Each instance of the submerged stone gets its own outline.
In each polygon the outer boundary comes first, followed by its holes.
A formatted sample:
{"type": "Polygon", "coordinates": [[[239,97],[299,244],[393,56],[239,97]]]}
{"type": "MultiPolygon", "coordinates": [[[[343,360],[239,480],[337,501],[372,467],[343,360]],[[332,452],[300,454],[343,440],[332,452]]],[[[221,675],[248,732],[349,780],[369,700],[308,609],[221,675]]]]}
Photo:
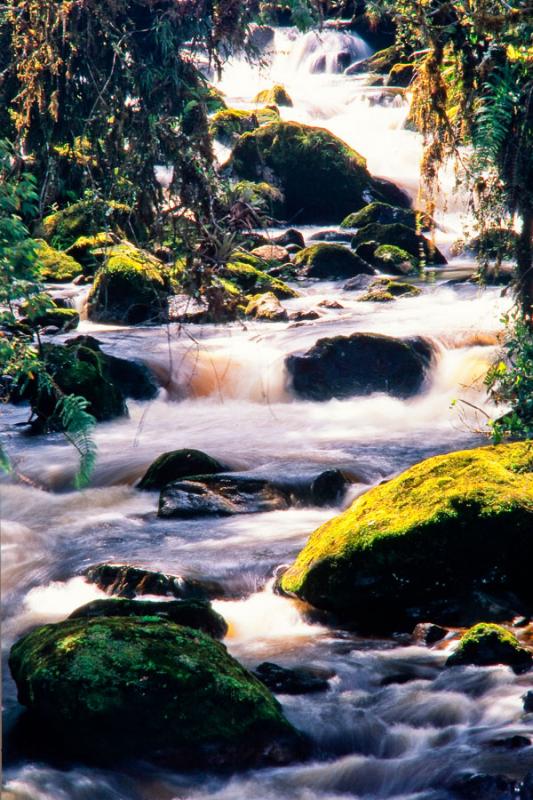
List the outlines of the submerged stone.
{"type": "Polygon", "coordinates": [[[314,532],[294,563],[281,578],[281,588],[306,600],[316,607],[333,611],[367,628],[393,629],[429,618],[440,624],[467,625],[479,620],[476,596],[481,590],[503,600],[501,605],[493,605],[495,618],[508,619],[533,602],[530,565],[524,554],[530,551],[533,526],[533,460],[528,443],[512,443],[437,456],[417,464],[391,480],[370,490],[358,498],[345,512],[331,520],[314,532]]]}
{"type": "Polygon", "coordinates": [[[499,664],[505,664],[511,666],[518,672],[527,671],[533,664],[533,655],[531,651],[522,646],[516,637],[509,631],[501,626],[488,623],[478,623],[463,634],[455,651],[447,660],[446,667],[470,664],[480,666],[499,664]]]}
{"type": "Polygon", "coordinates": [[[332,673],[326,673],[322,670],[315,670],[311,668],[301,667],[290,669],[268,662],[263,662],[254,671],[255,676],[260,680],[272,691],[276,693],[296,695],[327,691],[329,687],[328,678],[332,677],[332,673]]]}
{"type": "Polygon", "coordinates": [[[227,471],[227,466],[201,451],[193,449],[180,449],[162,454],[151,464],[137,486],[137,488],[145,490],[159,490],[169,483],[180,479],[197,475],[207,475],[227,471]]]}
{"type": "Polygon", "coordinates": [[[48,738],[56,742],[58,751],[82,759],[92,759],[113,764],[118,760],[140,756],[180,768],[208,767],[213,768],[285,763],[302,753],[302,739],[284,717],[280,707],[265,686],[229,655],[223,645],[202,632],[151,616],[134,618],[102,617],[91,619],[81,618],[39,627],[18,641],[11,650],[9,665],[17,686],[19,701],[28,707],[36,723],[42,725],[48,738]]]}
{"type": "Polygon", "coordinates": [[[133,598],[139,595],[171,596],[181,600],[196,599],[205,599],[224,596],[224,588],[216,582],[207,580],[159,572],[128,564],[104,564],[91,565],[84,574],[87,581],[95,584],[109,595],[128,598],[133,598]]]}

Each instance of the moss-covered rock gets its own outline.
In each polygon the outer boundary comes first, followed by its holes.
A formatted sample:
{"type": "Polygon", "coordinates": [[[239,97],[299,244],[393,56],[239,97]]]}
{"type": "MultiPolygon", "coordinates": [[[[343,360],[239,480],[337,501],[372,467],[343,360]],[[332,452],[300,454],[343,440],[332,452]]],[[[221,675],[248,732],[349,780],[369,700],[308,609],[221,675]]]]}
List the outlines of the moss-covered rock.
{"type": "Polygon", "coordinates": [[[126,222],[131,210],[127,205],[114,201],[94,200],[82,200],[52,213],[45,217],[37,233],[56,246],[68,248],[81,236],[88,236],[111,226],[119,230],[126,222]]]}
{"type": "Polygon", "coordinates": [[[414,66],[409,63],[398,63],[393,65],[386,80],[386,86],[395,87],[407,88],[413,80],[414,74],[414,66]]]}
{"type": "Polygon", "coordinates": [[[499,625],[488,623],[477,623],[463,634],[455,651],[447,660],[446,667],[469,664],[480,666],[499,664],[506,664],[520,672],[528,670],[533,665],[533,655],[531,651],[522,646],[514,634],[499,625]]]}
{"type": "Polygon", "coordinates": [[[113,233],[103,231],[91,236],[80,236],[76,240],[65,252],[76,260],[83,268],[84,274],[93,274],[98,267],[101,266],[107,257],[107,249],[119,243],[118,237],[113,233]]]}
{"type": "Polygon", "coordinates": [[[210,132],[213,137],[224,143],[230,143],[237,138],[245,133],[256,129],[261,125],[279,120],[279,111],[275,106],[271,106],[253,111],[249,111],[231,108],[218,111],[211,120],[210,125],[210,132]]]}
{"type": "Polygon", "coordinates": [[[37,263],[41,279],[46,282],[58,282],[56,283],[70,282],[83,273],[82,266],[71,255],[56,249],[40,239],[37,244],[36,249],[37,263]]]}
{"type": "Polygon", "coordinates": [[[375,271],[368,263],[342,245],[331,243],[321,243],[307,247],[295,255],[294,263],[300,277],[322,279],[330,279],[335,280],[349,278],[361,274],[374,275],[375,271]]]}
{"type": "Polygon", "coordinates": [[[301,740],[282,714],[280,706],[265,687],[228,654],[224,646],[199,630],[180,626],[153,616],[135,618],[120,617],[70,619],[61,623],[42,626],[20,639],[11,650],[9,665],[17,685],[19,700],[46,729],[46,735],[57,743],[58,751],[84,759],[93,758],[109,763],[139,755],[182,768],[236,766],[261,763],[280,763],[290,760],[301,749],[301,740]]]}
{"type": "Polygon", "coordinates": [[[88,315],[90,319],[99,321],[132,324],[165,320],[167,315],[167,299],[170,288],[169,280],[164,265],[151,254],[127,242],[122,243],[107,249],[107,261],[96,273],[94,284],[88,298],[88,315]]]}
{"type": "Polygon", "coordinates": [[[283,203],[283,195],[279,188],[273,186],[269,183],[265,181],[256,182],[245,180],[241,180],[236,183],[231,190],[236,200],[252,206],[264,211],[268,211],[271,215],[274,206],[278,206],[283,203]]]}
{"type": "Polygon", "coordinates": [[[288,320],[288,314],[285,308],[281,304],[277,297],[271,292],[258,294],[251,298],[245,310],[245,315],[261,320],[275,322],[288,320]]]}
{"type": "Polygon", "coordinates": [[[350,212],[362,208],[371,200],[384,199],[383,194],[391,185],[372,178],[368,172],[364,158],[327,130],[294,122],[276,122],[261,127],[240,137],[234,148],[229,164],[239,178],[251,181],[266,181],[274,184],[283,192],[284,202],[275,204],[273,211],[276,215],[296,219],[300,222],[338,222],[350,212]]]}
{"type": "Polygon", "coordinates": [[[229,282],[235,286],[241,291],[247,294],[254,294],[264,292],[272,292],[277,298],[284,299],[292,298],[297,296],[297,292],[282,281],[274,277],[251,265],[240,261],[231,262],[226,265],[223,271],[229,282]]]}
{"type": "Polygon", "coordinates": [[[75,309],[58,307],[54,304],[41,313],[33,314],[30,318],[26,318],[20,321],[34,328],[41,328],[52,327],[57,328],[61,331],[66,332],[73,330],[78,326],[80,319],[80,315],[75,309]]]}
{"type": "Polygon", "coordinates": [[[366,242],[375,242],[379,245],[391,245],[406,251],[416,259],[423,259],[432,264],[443,264],[447,263],[445,258],[439,250],[421,234],[401,223],[386,224],[372,223],[358,230],[352,242],[352,247],[356,250],[366,242]]]}
{"type": "Polygon", "coordinates": [[[349,509],[314,532],[295,562],[281,578],[282,588],[307,600],[317,607],[333,610],[367,628],[388,628],[429,618],[441,624],[471,624],[479,618],[480,606],[488,595],[487,618],[523,612],[522,604],[531,604],[533,597],[529,561],[523,554],[530,552],[533,527],[533,456],[529,443],[514,443],[458,452],[434,457],[417,464],[397,477],[368,491],[356,500],[349,509]]]}
{"type": "Polygon", "coordinates": [[[137,488],[144,490],[160,490],[168,483],[180,479],[197,475],[215,474],[221,472],[227,471],[228,467],[201,451],[190,449],[182,449],[164,453],[155,460],[150,466],[139,483],[137,488]]]}
{"type": "Polygon", "coordinates": [[[193,599],[166,601],[138,600],[113,598],[115,599],[100,599],[94,600],[80,607],[69,615],[69,619],[105,617],[158,617],[176,624],[200,630],[217,639],[223,639],[227,632],[228,628],[226,623],[222,616],[216,612],[208,601],[193,599]]]}
{"type": "Polygon", "coordinates": [[[322,401],[334,398],[340,399],[360,395],[367,395],[378,392],[385,392],[398,397],[410,397],[421,389],[432,358],[432,347],[426,340],[420,338],[402,339],[370,333],[356,333],[349,336],[340,336],[319,339],[307,352],[288,356],[285,363],[291,379],[291,388],[298,396],[315,401],[322,401]]]}
{"type": "Polygon", "coordinates": [[[372,282],[368,287],[368,291],[358,298],[358,301],[367,302],[388,302],[393,301],[399,297],[414,297],[421,294],[421,290],[417,287],[411,284],[386,278],[381,278],[372,282]]]}
{"type": "Polygon", "coordinates": [[[271,105],[273,104],[279,106],[292,107],[293,103],[291,98],[287,92],[284,86],[280,84],[277,84],[269,89],[262,90],[255,96],[254,101],[256,103],[263,103],[267,105],[271,105]]]}
{"type": "Polygon", "coordinates": [[[374,249],[371,259],[372,264],[382,271],[397,275],[407,275],[416,271],[419,267],[419,260],[413,255],[402,248],[391,245],[380,245],[374,249]]]}
{"type": "Polygon", "coordinates": [[[401,53],[396,45],[391,45],[376,52],[371,56],[350,66],[346,72],[348,74],[377,73],[380,74],[388,73],[401,58],[401,53]]]}
{"type": "Polygon", "coordinates": [[[341,228],[354,228],[358,229],[374,223],[387,224],[400,223],[412,228],[416,228],[419,213],[413,210],[394,206],[390,204],[377,201],[369,204],[359,211],[348,215],[341,223],[341,228]]]}

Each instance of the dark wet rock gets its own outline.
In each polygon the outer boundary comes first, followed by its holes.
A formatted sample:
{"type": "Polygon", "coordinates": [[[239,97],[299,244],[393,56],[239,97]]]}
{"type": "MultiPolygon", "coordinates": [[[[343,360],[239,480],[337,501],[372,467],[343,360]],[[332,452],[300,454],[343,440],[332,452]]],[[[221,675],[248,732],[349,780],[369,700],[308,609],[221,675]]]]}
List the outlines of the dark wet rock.
{"type": "Polygon", "coordinates": [[[291,321],[312,321],[320,318],[321,314],[313,309],[306,310],[302,310],[293,312],[288,316],[291,321]]]}
{"type": "Polygon", "coordinates": [[[292,245],[296,245],[300,248],[305,248],[305,241],[301,232],[293,228],[289,228],[283,233],[273,238],[271,243],[285,247],[292,245]]]}
{"type": "Polygon", "coordinates": [[[533,690],[529,690],[522,698],[524,711],[527,713],[533,713],[533,690]]]}
{"type": "Polygon", "coordinates": [[[446,666],[471,665],[482,666],[500,664],[510,665],[517,672],[524,672],[530,669],[533,664],[533,655],[531,651],[521,646],[517,638],[509,631],[499,625],[488,623],[479,623],[468,630],[461,638],[458,646],[454,653],[447,659],[446,666]]]}
{"type": "Polygon", "coordinates": [[[430,646],[441,640],[449,633],[448,629],[430,622],[421,622],[416,625],[412,634],[412,639],[414,643],[430,646]]]}
{"type": "MultiPolygon", "coordinates": [[[[281,577],[280,589],[358,625],[359,630],[407,630],[420,619],[431,619],[439,625],[469,625],[479,619],[477,594],[482,590],[503,601],[492,610],[498,620],[503,607],[509,620],[514,614],[508,603],[530,605],[533,599],[529,561],[522,556],[528,551],[533,521],[531,503],[531,450],[526,443],[510,443],[436,456],[418,463],[399,475],[359,496],[347,510],[325,523],[313,533],[295,561],[281,577]]],[[[514,641],[502,647],[504,657],[519,665],[530,663],[531,657],[508,632],[504,633],[514,641]]],[[[490,636],[486,659],[501,661],[498,633],[494,653],[490,636]]],[[[470,657],[469,648],[463,650],[465,659],[470,657]]],[[[479,652],[474,640],[474,653],[479,652]]]]}
{"type": "Polygon", "coordinates": [[[494,739],[489,742],[489,745],[494,748],[506,750],[515,750],[530,747],[531,741],[529,737],[521,735],[515,735],[510,737],[494,739]]]}
{"type": "Polygon", "coordinates": [[[340,280],[363,274],[374,275],[376,270],[347,248],[338,244],[324,243],[313,245],[302,250],[294,257],[294,264],[297,268],[299,276],[305,278],[340,280]]]}
{"type": "Polygon", "coordinates": [[[367,58],[352,65],[344,73],[348,75],[371,73],[389,73],[393,66],[398,62],[401,57],[399,50],[396,45],[393,44],[376,52],[367,58]]]}
{"type": "Polygon", "coordinates": [[[67,308],[63,308],[54,303],[53,305],[41,313],[37,314],[32,314],[31,318],[25,317],[20,320],[21,324],[40,329],[52,327],[62,332],[67,332],[73,330],[78,326],[80,319],[80,315],[75,309],[67,308]]]}
{"type": "Polygon", "coordinates": [[[374,276],[365,274],[362,274],[349,279],[341,288],[345,291],[360,291],[365,289],[369,287],[374,280],[374,276]]]}
{"type": "Polygon", "coordinates": [[[250,26],[248,37],[248,43],[254,48],[261,51],[268,48],[274,43],[275,33],[274,29],[272,27],[265,25],[254,25],[250,26]]]}
{"type": "Polygon", "coordinates": [[[63,622],[39,627],[18,641],[11,650],[9,665],[17,686],[19,701],[29,709],[35,726],[41,726],[58,751],[68,756],[115,766],[117,761],[141,756],[179,769],[236,767],[286,763],[303,753],[303,739],[286,720],[279,705],[264,685],[230,656],[222,644],[203,632],[152,617],[98,617],[70,619],[63,622]]]}
{"type": "Polygon", "coordinates": [[[303,667],[291,669],[282,667],[271,662],[263,662],[254,670],[254,675],[260,680],[274,693],[297,695],[327,691],[329,687],[328,679],[333,675],[326,671],[303,667]]]}
{"type": "Polygon", "coordinates": [[[132,599],[139,595],[149,595],[173,597],[183,600],[216,598],[224,595],[224,588],[215,581],[180,576],[148,570],[138,566],[118,564],[103,564],[92,565],[84,573],[87,582],[95,584],[109,595],[132,599]]]}
{"type": "Polygon", "coordinates": [[[101,356],[112,381],[118,387],[125,397],[137,400],[151,400],[158,394],[159,388],[154,376],[146,365],[134,360],[120,358],[109,354],[101,350],[101,342],[89,335],[83,335],[66,341],[67,347],[84,347],[92,350],[101,356]]]}
{"type": "Polygon", "coordinates": [[[398,672],[384,677],[380,682],[380,686],[398,685],[402,685],[419,679],[420,676],[415,673],[417,672],[398,672]]]}
{"type": "Polygon", "coordinates": [[[320,231],[310,236],[308,240],[312,241],[337,242],[351,243],[353,237],[353,233],[345,231],[335,230],[330,230],[320,231]]]}
{"type": "Polygon", "coordinates": [[[200,600],[148,601],[149,600],[115,599],[100,599],[92,601],[80,607],[69,615],[69,619],[105,617],[158,617],[176,624],[200,630],[218,639],[223,639],[228,629],[226,622],[221,615],[214,611],[209,602],[200,600]]]}
{"type": "Polygon", "coordinates": [[[364,206],[373,200],[391,201],[387,197],[400,191],[392,184],[372,177],[367,169],[365,160],[345,143],[325,129],[307,126],[296,122],[278,122],[263,126],[240,137],[235,146],[228,165],[239,178],[251,181],[264,181],[275,184],[281,191],[283,199],[273,205],[273,214],[280,218],[293,219],[302,222],[336,223],[347,214],[364,206]]]}
{"type": "Polygon", "coordinates": [[[531,620],[532,619],[528,616],[520,616],[513,619],[513,627],[518,628],[526,627],[530,624],[531,620]]]}
{"type": "Polygon", "coordinates": [[[419,259],[401,248],[391,245],[381,245],[375,248],[370,258],[371,263],[378,269],[383,272],[390,274],[402,276],[409,275],[416,271],[420,264],[419,259]]]}
{"type": "Polygon", "coordinates": [[[378,278],[371,283],[368,287],[368,291],[358,298],[358,301],[365,302],[386,302],[393,301],[397,298],[406,297],[414,297],[421,294],[421,290],[414,285],[397,280],[386,278],[378,278]]]}
{"type": "Polygon", "coordinates": [[[206,323],[211,321],[211,316],[208,304],[201,298],[194,298],[185,293],[179,293],[169,297],[168,302],[168,321],[186,324],[199,324],[206,323]]]}
{"type": "Polygon", "coordinates": [[[341,223],[341,228],[362,228],[369,224],[377,223],[382,224],[387,224],[400,223],[414,229],[417,227],[418,217],[425,217],[413,210],[381,202],[374,202],[369,204],[359,211],[348,215],[341,223]]]}
{"type": "Polygon", "coordinates": [[[331,469],[314,476],[272,479],[270,480],[248,475],[220,475],[200,476],[188,481],[179,481],[168,485],[161,491],[158,514],[162,517],[178,517],[185,518],[214,515],[221,516],[245,513],[254,513],[285,509],[292,505],[328,506],[338,503],[342,498],[350,481],[343,471],[336,469],[331,469]]]}
{"type": "Polygon", "coordinates": [[[533,771],[530,771],[525,777],[519,784],[519,800],[533,800],[533,771]]]}
{"type": "Polygon", "coordinates": [[[377,242],[378,246],[383,245],[395,246],[407,252],[418,260],[422,254],[428,263],[439,265],[446,264],[446,260],[442,253],[423,236],[404,224],[398,223],[388,224],[372,223],[359,229],[352,240],[352,248],[357,251],[362,244],[369,242],[377,242]]]}
{"type": "Polygon", "coordinates": [[[320,339],[308,352],[288,356],[285,363],[291,379],[291,386],[295,394],[306,399],[323,401],[334,397],[339,399],[359,395],[367,395],[376,392],[385,392],[398,397],[410,397],[421,389],[432,358],[432,347],[426,340],[420,338],[400,339],[371,333],[356,333],[349,336],[342,336],[320,339]]]}
{"type": "Polygon", "coordinates": [[[136,487],[143,490],[160,490],[167,484],[173,481],[197,475],[209,475],[228,471],[228,467],[210,456],[201,451],[193,449],[180,449],[162,454],[152,463],[136,487]]]}
{"type": "Polygon", "coordinates": [[[287,310],[282,305],[276,296],[271,292],[267,292],[262,294],[258,294],[251,298],[245,310],[245,315],[264,321],[277,322],[288,321],[289,317],[287,310]]]}
{"type": "Polygon", "coordinates": [[[461,800],[516,800],[517,796],[515,791],[516,783],[512,780],[506,777],[499,775],[488,775],[478,774],[464,777],[453,784],[451,788],[457,798],[461,798],[461,800]]]}
{"type": "Polygon", "coordinates": [[[235,476],[203,477],[198,476],[197,480],[179,481],[168,484],[161,492],[159,501],[158,516],[165,518],[191,518],[205,516],[224,516],[236,514],[266,512],[288,508],[290,504],[286,493],[272,485],[268,480],[235,476]]]}
{"type": "Polygon", "coordinates": [[[399,63],[394,65],[390,71],[385,85],[392,87],[398,87],[407,88],[413,80],[414,74],[414,65],[407,63],[399,63]]]}

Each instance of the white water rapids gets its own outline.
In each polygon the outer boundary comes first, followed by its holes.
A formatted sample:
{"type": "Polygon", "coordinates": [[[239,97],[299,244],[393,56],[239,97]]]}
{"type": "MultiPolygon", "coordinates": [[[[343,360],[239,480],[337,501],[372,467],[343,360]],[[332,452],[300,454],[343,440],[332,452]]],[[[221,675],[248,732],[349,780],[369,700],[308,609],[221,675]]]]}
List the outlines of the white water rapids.
{"type": "MultiPolygon", "coordinates": [[[[35,624],[61,620],[76,607],[103,594],[80,576],[87,566],[104,561],[130,563],[166,572],[221,581],[229,597],[214,604],[229,622],[228,649],[250,668],[267,659],[286,666],[311,665],[334,673],[328,693],[279,698],[290,720],[313,739],[316,753],[310,763],[231,776],[177,774],[140,764],[116,772],[78,765],[52,765],[15,754],[5,768],[6,798],[25,800],[205,800],[454,800],[447,788],[454,776],[468,770],[521,776],[533,767],[533,747],[512,751],[491,747],[491,741],[529,732],[520,701],[528,679],[502,667],[442,669],[450,643],[431,649],[412,646],[406,639],[367,639],[314,622],[299,604],[271,593],[271,578],[276,567],[292,560],[311,532],[337,509],[300,508],[224,519],[164,520],[156,518],[157,493],[139,493],[133,486],[153,459],[166,450],[196,447],[240,470],[269,476],[313,474],[335,466],[350,471],[354,480],[348,500],[369,486],[428,456],[484,442],[485,413],[491,413],[482,382],[488,366],[497,354],[502,315],[512,302],[497,289],[443,285],[460,261],[433,283],[422,284],[423,295],[383,305],[357,302],[358,293],[343,291],[338,284],[324,282],[298,288],[302,296],[285,303],[289,310],[320,308],[321,319],[298,326],[252,322],[242,325],[123,329],[82,322],[80,330],[97,336],[108,353],[145,360],[165,387],[151,403],[129,402],[130,417],[97,426],[98,461],[91,486],[80,493],[70,490],[77,457],[59,436],[26,439],[11,424],[25,420],[27,409],[4,408],[2,438],[24,483],[10,479],[3,482],[0,519],[3,543],[4,655],[16,637],[35,624]],[[290,353],[309,348],[319,337],[368,331],[400,336],[422,335],[432,340],[437,358],[422,392],[408,401],[380,395],[319,403],[296,400],[288,385],[283,359],[290,353]],[[341,309],[319,307],[322,300],[337,300],[341,309]]],[[[230,105],[251,109],[253,95],[276,82],[284,83],[295,105],[281,110],[284,118],[327,127],[366,157],[371,173],[394,180],[417,197],[420,137],[402,127],[409,108],[400,93],[368,88],[364,79],[338,73],[345,61],[363,58],[371,51],[363,41],[346,33],[301,34],[277,30],[272,61],[261,70],[237,59],[227,66],[220,84],[230,105]]],[[[462,197],[453,195],[445,178],[446,196],[440,207],[438,243],[444,250],[461,231],[462,197]]],[[[4,669],[4,699],[7,732],[19,713],[13,683],[4,669]]]]}

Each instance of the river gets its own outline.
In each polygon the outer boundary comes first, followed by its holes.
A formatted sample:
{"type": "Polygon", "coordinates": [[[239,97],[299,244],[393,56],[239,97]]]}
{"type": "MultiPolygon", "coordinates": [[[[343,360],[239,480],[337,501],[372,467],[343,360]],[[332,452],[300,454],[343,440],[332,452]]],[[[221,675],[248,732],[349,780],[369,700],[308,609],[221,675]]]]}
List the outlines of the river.
{"type": "MultiPolygon", "coordinates": [[[[140,358],[152,367],[165,387],[153,402],[129,402],[130,417],[97,426],[98,461],[90,487],[78,493],[69,488],[76,468],[75,454],[60,436],[25,439],[12,424],[25,420],[26,409],[3,407],[0,432],[17,470],[28,478],[26,484],[6,479],[2,485],[4,659],[14,639],[34,624],[60,620],[81,604],[105,594],[82,578],[83,569],[98,562],[132,563],[169,573],[213,579],[222,583],[226,595],[214,604],[230,625],[225,644],[248,667],[269,659],[284,666],[309,665],[333,674],[327,693],[301,696],[278,695],[288,718],[314,741],[313,758],[305,764],[228,776],[172,773],[137,762],[114,772],[78,764],[52,763],[8,749],[4,775],[7,796],[28,800],[170,800],[176,798],[231,800],[373,800],[451,800],[450,785],[463,771],[502,772],[520,778],[532,767],[531,747],[517,752],[492,747],[493,740],[525,733],[521,700],[528,680],[504,667],[442,669],[450,642],[431,649],[412,645],[408,637],[362,638],[353,631],[333,628],[309,615],[305,606],[272,593],[272,579],[277,566],[291,562],[312,530],[341,509],[302,508],[226,518],[185,521],[157,519],[157,493],[136,491],[134,484],[162,451],[184,447],[199,448],[242,472],[277,477],[300,476],[339,466],[355,477],[343,506],[368,487],[426,457],[485,443],[486,413],[492,412],[483,388],[483,376],[496,351],[502,316],[512,302],[498,289],[448,282],[473,264],[453,259],[447,269],[427,275],[421,295],[387,304],[361,303],[338,284],[321,282],[298,288],[302,296],[284,303],[290,311],[317,307],[322,300],[336,300],[340,308],[321,308],[321,318],[304,324],[262,323],[125,329],[82,321],[80,331],[97,336],[104,349],[116,355],[140,358]],[[310,347],[319,337],[357,332],[428,336],[434,344],[436,359],[422,392],[407,401],[383,395],[322,402],[298,401],[290,392],[284,367],[285,355],[310,347]]],[[[420,136],[403,128],[409,106],[401,94],[367,86],[365,78],[336,73],[339,52],[346,47],[346,34],[330,32],[321,36],[278,30],[272,60],[262,70],[237,59],[228,64],[220,83],[230,106],[248,108],[255,93],[277,81],[284,83],[295,105],[281,110],[284,118],[326,127],[365,155],[371,173],[393,180],[417,197],[420,136]],[[317,57],[325,56],[326,73],[313,74],[317,57]]],[[[462,197],[451,192],[451,177],[446,175],[438,215],[437,243],[445,251],[461,231],[462,197]]],[[[7,734],[20,713],[13,682],[4,668],[4,703],[7,734]]],[[[359,59],[372,51],[354,36],[348,43],[359,59]]],[[[301,228],[307,238],[318,228],[301,228]]]]}

